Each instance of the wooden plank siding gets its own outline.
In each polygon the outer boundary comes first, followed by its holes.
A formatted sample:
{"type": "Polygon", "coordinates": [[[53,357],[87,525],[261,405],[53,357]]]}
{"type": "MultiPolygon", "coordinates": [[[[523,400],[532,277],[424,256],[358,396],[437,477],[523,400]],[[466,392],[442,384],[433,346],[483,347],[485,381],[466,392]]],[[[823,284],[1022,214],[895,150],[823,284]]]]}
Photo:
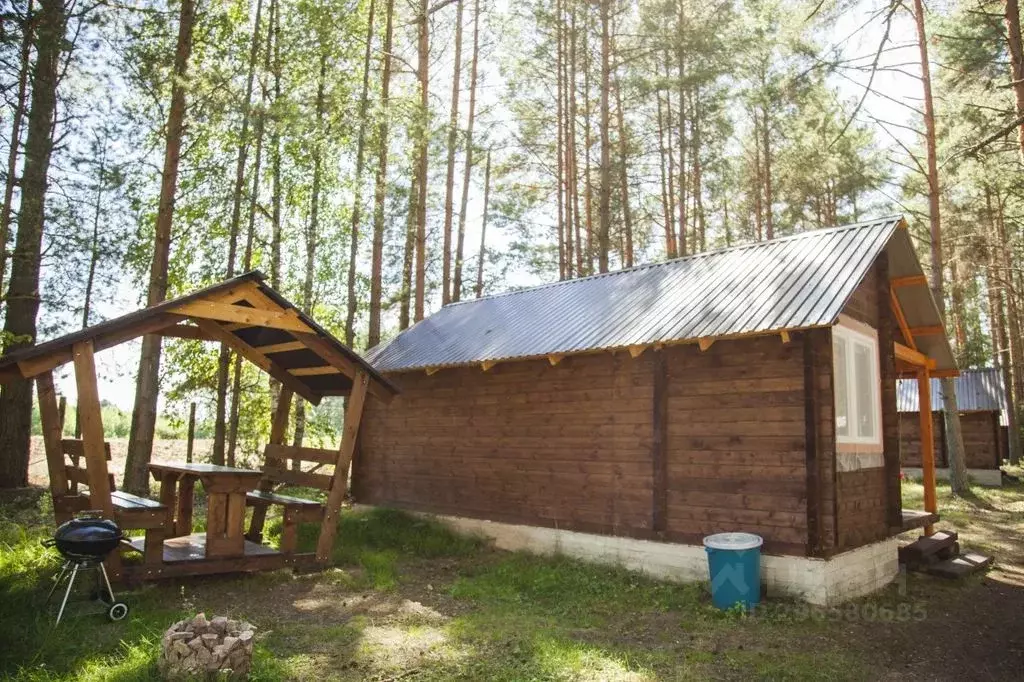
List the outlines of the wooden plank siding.
{"type": "Polygon", "coordinates": [[[652,530],[653,363],[650,353],[635,359],[625,353],[567,357],[555,368],[546,360],[498,364],[485,373],[477,367],[445,370],[429,376],[424,373],[401,374],[402,392],[388,407],[374,400],[367,404],[354,478],[354,493],[360,501],[480,518],[618,534],[643,534],[652,530]]]}
{"type": "MultiPolygon", "coordinates": [[[[1005,453],[1006,446],[1001,432],[1003,427],[998,426],[999,413],[994,411],[979,411],[975,412],[961,412],[960,417],[966,455],[967,468],[986,469],[998,468],[1005,453]]],[[[910,467],[921,467],[919,412],[908,412],[899,414],[899,439],[902,465],[910,467]]],[[[948,467],[948,454],[944,434],[944,421],[942,413],[933,411],[933,426],[937,467],[948,467]]]]}

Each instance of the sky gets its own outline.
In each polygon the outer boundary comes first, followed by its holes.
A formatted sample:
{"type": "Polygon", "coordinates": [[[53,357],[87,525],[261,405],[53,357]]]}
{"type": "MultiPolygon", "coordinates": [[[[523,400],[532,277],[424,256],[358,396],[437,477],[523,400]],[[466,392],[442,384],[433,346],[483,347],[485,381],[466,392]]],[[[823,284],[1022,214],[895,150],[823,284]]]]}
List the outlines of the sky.
{"type": "MultiPolygon", "coordinates": [[[[857,120],[874,128],[878,143],[900,155],[899,144],[913,145],[915,133],[899,126],[907,124],[920,102],[919,58],[914,23],[909,14],[901,11],[893,21],[888,44],[879,61],[880,70],[875,73],[870,93],[863,95],[870,76],[868,69],[883,37],[884,25],[876,10],[885,5],[877,0],[862,0],[843,13],[831,34],[821,39],[824,44],[837,46],[844,58],[850,60],[847,68],[841,69],[831,78],[843,99],[854,101],[865,98],[857,120]]],[[[141,343],[137,340],[97,354],[100,397],[130,412],[134,399],[134,379],[141,343]]],[[[108,319],[135,309],[142,298],[135,283],[124,280],[119,285],[112,303],[100,304],[97,318],[108,319]]],[[[466,243],[468,251],[473,252],[479,243],[482,206],[482,181],[476,177],[468,210],[466,243]]],[[[495,65],[482,65],[483,78],[478,97],[478,111],[489,106],[496,106],[497,96],[505,86],[495,65]]],[[[76,392],[70,366],[64,366],[56,376],[59,391],[74,403],[76,392]]],[[[488,243],[491,248],[501,249],[509,239],[492,225],[488,231],[488,243]]],[[[509,287],[541,283],[522,273],[514,273],[505,284],[509,287]]],[[[448,77],[433,79],[436,87],[444,88],[438,95],[443,99],[448,97],[448,77]]],[[[437,65],[435,73],[450,73],[450,67],[437,65]]],[[[428,308],[437,309],[440,300],[428,303],[428,308]]],[[[471,39],[468,20],[465,41],[471,39]]],[[[500,1],[496,10],[500,11],[506,4],[500,1]]],[[[468,102],[464,99],[462,105],[464,112],[468,102]]],[[[898,204],[890,212],[899,212],[898,204]]],[[[496,138],[501,132],[494,129],[496,138]]],[[[495,49],[503,49],[499,42],[495,49]]],[[[443,163],[439,158],[432,163],[443,163]]]]}

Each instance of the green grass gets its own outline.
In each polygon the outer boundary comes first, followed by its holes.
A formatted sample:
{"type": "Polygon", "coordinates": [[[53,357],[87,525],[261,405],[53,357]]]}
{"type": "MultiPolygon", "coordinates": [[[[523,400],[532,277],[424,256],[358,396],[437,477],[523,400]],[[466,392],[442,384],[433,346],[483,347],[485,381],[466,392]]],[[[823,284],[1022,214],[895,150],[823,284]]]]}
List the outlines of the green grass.
{"type": "MultiPolygon", "coordinates": [[[[324,679],[499,680],[800,679],[866,679],[878,674],[870,649],[851,642],[843,619],[809,616],[792,604],[773,600],[755,614],[721,613],[712,607],[706,584],[666,584],[624,569],[583,563],[575,560],[495,551],[478,540],[458,536],[436,522],[392,510],[344,511],[340,519],[332,567],[320,573],[296,576],[286,570],[250,576],[216,576],[150,584],[123,596],[133,609],[129,620],[118,624],[77,611],[58,629],[53,629],[52,614],[41,607],[58,558],[38,542],[49,535],[50,514],[45,496],[36,504],[21,500],[0,510],[0,680],[154,680],[157,648],[162,631],[171,623],[199,611],[245,618],[259,627],[252,680],[324,679]]],[[[862,603],[892,608],[908,599],[889,590],[862,603]]],[[[301,548],[311,550],[320,528],[311,524],[300,531],[301,548]]],[[[280,528],[279,519],[267,527],[271,540],[280,528]]],[[[917,492],[912,483],[906,485],[908,501],[917,492]]]]}

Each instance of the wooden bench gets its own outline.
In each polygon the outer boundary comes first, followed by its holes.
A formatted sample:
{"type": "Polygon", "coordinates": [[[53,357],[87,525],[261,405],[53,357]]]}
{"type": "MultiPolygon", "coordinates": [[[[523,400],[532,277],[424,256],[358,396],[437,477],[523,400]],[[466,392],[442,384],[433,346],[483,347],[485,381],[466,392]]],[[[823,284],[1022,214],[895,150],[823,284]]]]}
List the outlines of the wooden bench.
{"type": "Polygon", "coordinates": [[[264,477],[259,490],[247,494],[247,505],[255,507],[247,538],[255,542],[261,542],[263,526],[268,508],[272,505],[282,506],[283,510],[283,523],[279,549],[283,553],[294,553],[297,544],[299,524],[305,522],[323,522],[326,510],[325,505],[318,501],[275,492],[275,488],[287,485],[319,489],[328,492],[336,485],[346,486],[348,461],[338,467],[338,451],[326,449],[269,444],[264,451],[265,462],[262,468],[264,477]],[[324,465],[337,465],[333,475],[319,473],[324,465]],[[315,464],[312,468],[302,469],[303,462],[315,464]]]}
{"type": "MultiPolygon", "coordinates": [[[[93,499],[91,495],[80,490],[79,486],[89,487],[88,463],[84,461],[84,442],[77,439],[60,439],[59,444],[59,462],[51,462],[51,472],[56,465],[64,473],[64,481],[56,480],[52,474],[50,483],[56,520],[58,524],[70,519],[78,512],[104,507],[101,503],[93,499]]],[[[113,511],[113,520],[124,530],[132,529],[145,530],[147,539],[145,557],[147,562],[151,560],[161,561],[163,540],[166,533],[167,507],[156,501],[116,489],[114,477],[110,472],[104,471],[109,484],[110,494],[110,504],[113,511]]],[[[104,443],[105,459],[110,462],[111,456],[109,443],[104,443]]]]}

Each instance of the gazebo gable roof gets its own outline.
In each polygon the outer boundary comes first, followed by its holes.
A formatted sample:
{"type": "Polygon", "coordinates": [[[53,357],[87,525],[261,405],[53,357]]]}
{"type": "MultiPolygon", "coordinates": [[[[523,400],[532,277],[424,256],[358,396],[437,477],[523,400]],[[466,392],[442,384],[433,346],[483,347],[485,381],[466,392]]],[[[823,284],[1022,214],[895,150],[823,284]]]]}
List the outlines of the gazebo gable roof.
{"type": "Polygon", "coordinates": [[[399,390],[368,363],[267,284],[262,273],[253,271],[183,296],[94,325],[37,345],[17,350],[0,359],[0,384],[19,378],[29,379],[73,360],[73,349],[76,344],[91,342],[95,351],[107,349],[147,334],[222,342],[311,403],[318,404],[323,397],[350,394],[355,376],[363,372],[369,379],[368,392],[387,401],[399,390]]]}

